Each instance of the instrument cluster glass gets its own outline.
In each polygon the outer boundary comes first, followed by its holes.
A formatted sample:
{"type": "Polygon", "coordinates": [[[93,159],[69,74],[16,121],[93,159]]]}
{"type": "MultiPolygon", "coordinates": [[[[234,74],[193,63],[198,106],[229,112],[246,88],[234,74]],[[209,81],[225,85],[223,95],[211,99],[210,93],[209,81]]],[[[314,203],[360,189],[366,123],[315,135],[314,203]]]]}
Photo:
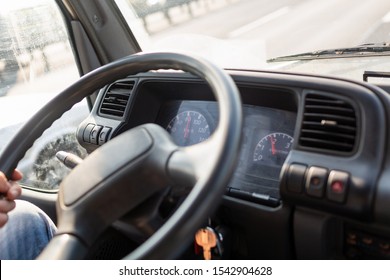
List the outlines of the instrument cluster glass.
{"type": "Polygon", "coordinates": [[[206,119],[203,114],[197,111],[191,110],[186,110],[177,114],[169,123],[166,129],[171,135],[177,145],[182,146],[188,146],[202,142],[210,137],[210,127],[206,119]]]}
{"type": "MultiPolygon", "coordinates": [[[[229,186],[231,188],[242,190],[253,193],[259,193],[279,198],[279,176],[282,166],[293,146],[294,142],[293,138],[296,120],[296,113],[278,109],[249,105],[244,105],[243,110],[244,115],[243,140],[239,158],[239,162],[229,186]]],[[[216,102],[206,101],[172,101],[164,105],[158,117],[158,123],[165,128],[171,135],[175,143],[180,146],[187,146],[196,144],[206,140],[214,131],[218,122],[218,107],[216,102]]]]}

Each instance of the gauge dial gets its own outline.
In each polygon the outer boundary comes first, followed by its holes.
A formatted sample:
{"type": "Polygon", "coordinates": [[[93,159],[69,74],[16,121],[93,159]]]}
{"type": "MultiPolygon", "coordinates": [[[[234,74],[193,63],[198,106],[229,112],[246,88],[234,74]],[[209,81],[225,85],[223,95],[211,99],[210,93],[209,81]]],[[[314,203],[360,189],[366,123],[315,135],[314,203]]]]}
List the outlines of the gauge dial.
{"type": "Polygon", "coordinates": [[[175,143],[180,146],[188,146],[199,143],[209,138],[210,134],[210,128],[208,123],[205,117],[200,113],[196,111],[191,111],[187,110],[189,111],[184,111],[176,115],[169,123],[166,129],[171,135],[175,143]]]}
{"type": "Polygon", "coordinates": [[[292,144],[294,140],[292,137],[284,133],[273,133],[267,135],[260,140],[256,146],[253,155],[253,161],[257,163],[270,164],[280,166],[283,164],[287,156],[291,149],[292,144]]]}

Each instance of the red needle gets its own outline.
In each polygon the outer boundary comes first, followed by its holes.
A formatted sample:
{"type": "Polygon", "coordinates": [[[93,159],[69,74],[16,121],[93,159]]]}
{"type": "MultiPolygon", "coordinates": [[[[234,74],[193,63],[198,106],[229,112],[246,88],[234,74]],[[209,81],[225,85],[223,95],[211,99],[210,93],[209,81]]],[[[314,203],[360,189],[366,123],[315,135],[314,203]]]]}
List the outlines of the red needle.
{"type": "Polygon", "coordinates": [[[275,142],[273,136],[272,135],[270,136],[271,140],[271,149],[272,155],[275,155],[276,153],[275,142]]]}
{"type": "Polygon", "coordinates": [[[187,122],[184,132],[184,138],[187,139],[189,135],[189,125],[190,127],[191,118],[188,112],[187,118],[187,122]]]}

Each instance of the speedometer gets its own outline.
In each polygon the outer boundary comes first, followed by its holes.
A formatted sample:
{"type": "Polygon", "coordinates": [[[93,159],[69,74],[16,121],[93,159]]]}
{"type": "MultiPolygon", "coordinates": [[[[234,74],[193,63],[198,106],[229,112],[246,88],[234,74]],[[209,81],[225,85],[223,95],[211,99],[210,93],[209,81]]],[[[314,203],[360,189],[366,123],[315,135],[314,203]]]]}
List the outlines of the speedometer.
{"type": "Polygon", "coordinates": [[[260,140],[256,146],[253,155],[253,161],[257,163],[269,164],[274,165],[281,166],[284,162],[291,149],[292,144],[294,140],[290,135],[283,133],[275,132],[277,133],[272,133],[267,135],[260,140]]]}
{"type": "Polygon", "coordinates": [[[166,129],[171,135],[175,143],[180,146],[188,146],[199,143],[209,138],[210,134],[210,128],[208,123],[205,117],[201,113],[194,111],[187,110],[180,113],[175,116],[169,123],[166,129]]]}

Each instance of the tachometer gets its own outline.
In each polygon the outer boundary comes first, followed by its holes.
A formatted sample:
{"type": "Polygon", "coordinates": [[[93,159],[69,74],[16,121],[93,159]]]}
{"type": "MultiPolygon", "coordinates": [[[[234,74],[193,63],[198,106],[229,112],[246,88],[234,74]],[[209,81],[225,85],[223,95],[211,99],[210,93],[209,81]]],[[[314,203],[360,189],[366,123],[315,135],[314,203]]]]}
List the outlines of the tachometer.
{"type": "Polygon", "coordinates": [[[180,146],[187,146],[199,143],[209,138],[210,134],[210,128],[208,123],[205,117],[201,113],[194,111],[187,110],[180,113],[175,116],[169,123],[166,129],[171,135],[175,143],[180,146]]]}
{"type": "Polygon", "coordinates": [[[277,166],[281,166],[284,162],[287,156],[291,149],[292,144],[294,140],[292,137],[287,134],[275,132],[267,135],[260,140],[256,146],[253,155],[253,161],[257,163],[277,165],[277,166]]]}

